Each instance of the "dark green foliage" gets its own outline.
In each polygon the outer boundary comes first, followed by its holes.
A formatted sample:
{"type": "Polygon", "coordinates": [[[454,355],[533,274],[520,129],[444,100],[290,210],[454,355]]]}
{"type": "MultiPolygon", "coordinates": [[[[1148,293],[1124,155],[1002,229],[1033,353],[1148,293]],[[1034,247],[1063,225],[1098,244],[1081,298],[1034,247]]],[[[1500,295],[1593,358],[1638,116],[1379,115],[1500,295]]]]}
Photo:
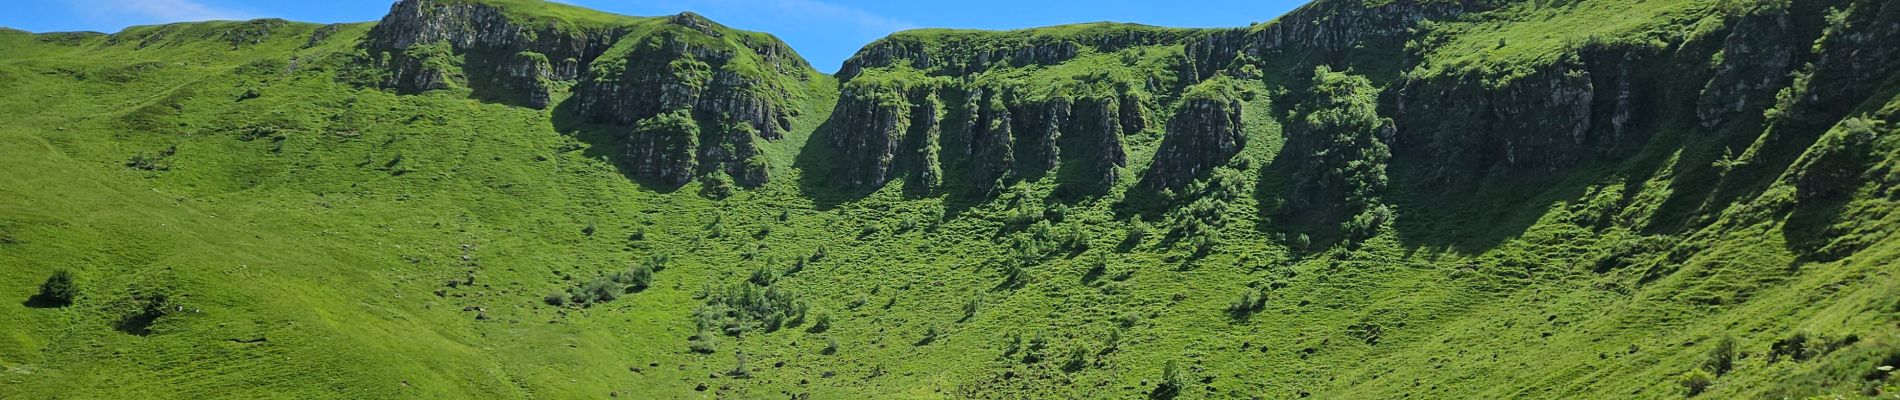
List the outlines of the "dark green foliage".
{"type": "Polygon", "coordinates": [[[1035,364],[1041,362],[1046,358],[1049,345],[1049,339],[1043,334],[1039,332],[1031,339],[1027,342],[1027,346],[1023,348],[1021,361],[1026,364],[1035,364]]]}
{"type": "Polygon", "coordinates": [[[1148,224],[1138,218],[1134,218],[1130,223],[1126,231],[1122,247],[1125,249],[1131,249],[1141,244],[1147,237],[1150,233],[1151,229],[1148,224]]]}
{"type": "Polygon", "coordinates": [[[820,313],[815,319],[811,326],[807,330],[807,332],[814,333],[821,333],[830,329],[832,323],[832,319],[830,313],[820,313]]]}
{"type": "Polygon", "coordinates": [[[644,262],[627,270],[601,275],[566,290],[545,296],[542,301],[553,306],[573,306],[583,308],[616,300],[625,294],[643,291],[651,286],[654,272],[663,267],[666,262],[665,256],[655,256],[649,258],[644,262]]]}
{"type": "Polygon", "coordinates": [[[1242,292],[1226,309],[1227,314],[1232,318],[1238,320],[1244,320],[1261,310],[1265,307],[1268,301],[1268,295],[1264,289],[1260,290],[1249,289],[1242,292]]]}
{"type": "Polygon", "coordinates": [[[125,162],[125,166],[135,169],[149,171],[169,171],[174,166],[170,159],[177,151],[176,145],[157,152],[149,154],[143,152],[136,154],[125,162]]]}
{"type": "Polygon", "coordinates": [[[918,341],[913,345],[918,346],[924,346],[935,342],[941,334],[937,327],[933,326],[928,328],[927,328],[918,341]]]}
{"type": "Polygon", "coordinates": [[[1688,396],[1692,397],[1702,393],[1714,384],[1715,375],[1700,368],[1698,368],[1680,375],[1677,379],[1677,383],[1685,389],[1688,396]]]}
{"type": "Polygon", "coordinates": [[[176,311],[177,307],[171,303],[171,297],[163,292],[145,293],[135,289],[135,294],[128,301],[130,311],[120,317],[116,327],[122,332],[142,336],[149,335],[153,332],[150,327],[162,318],[176,311]]]}
{"type": "Polygon", "coordinates": [[[1793,177],[1801,200],[1812,201],[1832,198],[1853,190],[1862,182],[1861,176],[1872,161],[1876,137],[1894,132],[1885,121],[1871,121],[1861,118],[1850,118],[1821,138],[1795,166],[1798,173],[1793,177]]]}
{"type": "Polygon", "coordinates": [[[1734,362],[1737,356],[1737,344],[1735,338],[1731,336],[1725,336],[1709,352],[1705,357],[1703,368],[1717,376],[1726,375],[1734,366],[1734,362]]]}
{"type": "Polygon", "coordinates": [[[1088,357],[1090,353],[1085,347],[1077,345],[1071,348],[1062,367],[1063,371],[1071,373],[1078,372],[1087,367],[1088,363],[1088,357]]]}
{"type": "Polygon", "coordinates": [[[1173,399],[1180,395],[1185,386],[1184,378],[1182,377],[1175,361],[1171,360],[1165,363],[1162,370],[1162,375],[1159,381],[1149,395],[1149,399],[1164,400],[1168,400],[1173,399]]]}
{"type": "MultiPolygon", "coordinates": [[[[695,320],[700,330],[718,329],[731,336],[739,336],[752,331],[775,332],[791,322],[804,320],[808,307],[792,294],[775,286],[762,286],[748,282],[728,286],[723,290],[708,294],[705,304],[694,311],[695,320]]],[[[821,315],[818,322],[828,324],[827,316],[821,315]]],[[[815,332],[823,332],[814,324],[815,332]]]]}
{"type": "Polygon", "coordinates": [[[59,270],[50,275],[40,286],[39,291],[30,302],[53,307],[61,307],[73,304],[79,293],[79,289],[70,272],[65,270],[59,270]]]}
{"type": "Polygon", "coordinates": [[[692,179],[699,147],[700,128],[688,110],[676,110],[671,112],[662,113],[636,123],[632,128],[631,138],[634,142],[628,159],[634,163],[633,171],[636,175],[674,185],[682,185],[692,179]]]}
{"type": "Polygon", "coordinates": [[[694,353],[707,354],[715,353],[717,348],[716,341],[716,336],[702,329],[692,336],[688,338],[689,344],[688,349],[694,353]]]}
{"type": "Polygon", "coordinates": [[[824,355],[832,355],[837,353],[839,349],[839,346],[835,338],[826,337],[826,346],[819,352],[824,355]]]}
{"type": "Polygon", "coordinates": [[[747,356],[742,352],[738,353],[735,353],[736,359],[734,368],[726,374],[729,376],[742,379],[751,377],[751,372],[749,367],[747,364],[747,356]]]}
{"type": "Polygon", "coordinates": [[[761,266],[753,270],[747,281],[761,287],[771,286],[777,278],[771,270],[769,266],[761,266]]]}
{"type": "Polygon", "coordinates": [[[1334,71],[1322,65],[1313,71],[1310,91],[1294,110],[1288,128],[1287,151],[1301,160],[1293,172],[1286,208],[1280,214],[1297,223],[1324,229],[1326,224],[1338,224],[1338,232],[1347,239],[1363,239],[1375,235],[1381,226],[1392,219],[1393,210],[1381,203],[1389,181],[1386,170],[1392,155],[1386,143],[1393,131],[1393,121],[1378,114],[1377,90],[1366,77],[1334,71]]]}

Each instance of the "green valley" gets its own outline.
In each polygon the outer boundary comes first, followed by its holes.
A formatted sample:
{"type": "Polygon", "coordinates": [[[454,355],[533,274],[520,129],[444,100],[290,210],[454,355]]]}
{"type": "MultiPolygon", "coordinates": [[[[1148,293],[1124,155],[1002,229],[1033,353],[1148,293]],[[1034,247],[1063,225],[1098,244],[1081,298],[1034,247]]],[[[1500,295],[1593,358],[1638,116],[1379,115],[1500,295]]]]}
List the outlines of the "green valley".
{"type": "Polygon", "coordinates": [[[1272,21],[1228,29],[1188,29],[1105,22],[1004,31],[917,28],[868,43],[835,74],[821,73],[779,38],[688,14],[636,18],[536,0],[400,0],[381,21],[324,25],[269,19],[135,26],[113,34],[0,32],[0,299],[0,398],[795,398],[1323,398],[1900,398],[1900,86],[1900,3],[1883,0],[1317,0],[1272,21]]]}

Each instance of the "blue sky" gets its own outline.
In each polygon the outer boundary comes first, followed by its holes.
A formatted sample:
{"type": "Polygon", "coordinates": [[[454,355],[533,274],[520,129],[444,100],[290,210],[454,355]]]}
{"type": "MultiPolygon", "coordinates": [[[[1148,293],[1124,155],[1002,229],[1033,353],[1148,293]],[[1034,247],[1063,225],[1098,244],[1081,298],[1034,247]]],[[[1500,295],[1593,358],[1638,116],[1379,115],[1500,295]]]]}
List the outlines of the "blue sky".
{"type": "MultiPolygon", "coordinates": [[[[1083,22],[1112,21],[1183,27],[1235,27],[1272,19],[1302,4],[1307,0],[908,0],[568,0],[564,2],[621,14],[651,16],[693,11],[735,28],[768,32],[780,36],[821,70],[831,72],[863,45],[897,30],[924,27],[1010,29],[1083,22]]],[[[388,11],[389,0],[0,0],[8,12],[0,15],[0,26],[37,32],[88,30],[114,33],[126,26],[185,21],[271,17],[321,23],[373,21],[388,11]]]]}

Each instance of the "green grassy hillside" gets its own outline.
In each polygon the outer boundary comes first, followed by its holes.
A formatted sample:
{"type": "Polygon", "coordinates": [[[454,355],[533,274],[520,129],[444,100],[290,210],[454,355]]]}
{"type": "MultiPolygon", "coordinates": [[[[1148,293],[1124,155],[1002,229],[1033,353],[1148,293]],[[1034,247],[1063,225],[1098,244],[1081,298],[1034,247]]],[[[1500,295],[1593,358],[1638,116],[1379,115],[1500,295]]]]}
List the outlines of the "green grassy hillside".
{"type": "Polygon", "coordinates": [[[430,88],[385,84],[403,63],[376,62],[375,23],[323,25],[267,20],[134,27],[115,34],[0,32],[0,292],[0,398],[1895,398],[1900,360],[1900,224],[1900,68],[1900,6],[1877,0],[1320,1],[1274,22],[1224,31],[1093,24],[1002,32],[931,30],[903,32],[867,46],[837,77],[821,75],[770,36],[718,26],[695,16],[641,19],[521,0],[428,0],[425,5],[484,5],[522,26],[549,25],[576,38],[454,46],[454,37],[405,49],[454,83],[430,88]],[[528,58],[549,108],[497,98],[469,74],[494,49],[558,55],[531,46],[558,46],[586,59],[570,77],[554,57],[528,58]],[[651,89],[712,100],[589,108],[577,100],[659,98],[651,89]],[[688,176],[652,176],[653,157],[689,154],[688,176]],[[70,272],[71,300],[41,294],[57,271],[70,272]],[[1004,155],[970,142],[1005,140],[1004,155]],[[691,137],[689,149],[652,145],[691,137]]]}

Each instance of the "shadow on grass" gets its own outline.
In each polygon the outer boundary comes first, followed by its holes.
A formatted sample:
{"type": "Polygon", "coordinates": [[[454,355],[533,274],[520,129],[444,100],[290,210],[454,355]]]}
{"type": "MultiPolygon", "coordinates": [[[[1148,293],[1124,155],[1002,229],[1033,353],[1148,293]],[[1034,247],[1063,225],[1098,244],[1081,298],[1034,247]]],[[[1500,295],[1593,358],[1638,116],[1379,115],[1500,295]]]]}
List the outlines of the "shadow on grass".
{"type": "Polygon", "coordinates": [[[608,160],[622,176],[646,189],[665,194],[673,193],[681,189],[684,185],[675,185],[656,179],[638,175],[631,167],[637,160],[628,160],[626,135],[631,134],[631,127],[592,123],[579,115],[577,102],[570,100],[556,105],[551,113],[551,122],[556,131],[569,135],[590,146],[581,153],[587,158],[608,160]]]}

